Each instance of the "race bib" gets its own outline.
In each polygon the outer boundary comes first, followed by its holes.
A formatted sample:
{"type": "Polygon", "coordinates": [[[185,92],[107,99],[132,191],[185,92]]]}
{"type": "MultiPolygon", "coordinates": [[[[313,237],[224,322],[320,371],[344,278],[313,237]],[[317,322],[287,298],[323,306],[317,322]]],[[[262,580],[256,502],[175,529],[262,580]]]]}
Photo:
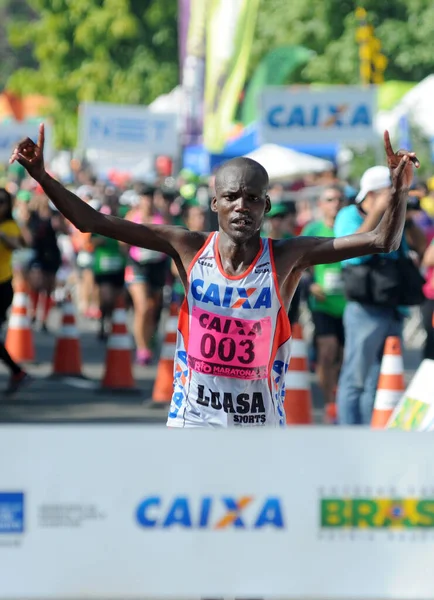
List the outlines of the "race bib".
{"type": "Polygon", "coordinates": [[[271,318],[267,317],[256,321],[222,316],[193,307],[189,340],[189,366],[192,370],[209,375],[251,380],[264,379],[268,378],[268,365],[270,358],[271,324],[271,318]]]}
{"type": "Polygon", "coordinates": [[[124,263],[122,256],[102,256],[100,259],[99,267],[102,272],[108,273],[121,271],[123,267],[124,263]]]}
{"type": "Polygon", "coordinates": [[[92,266],[94,259],[93,254],[84,251],[80,251],[77,256],[76,262],[78,267],[83,268],[89,268],[92,266]]]}
{"type": "Polygon", "coordinates": [[[342,293],[344,289],[342,275],[341,271],[326,271],[324,275],[324,279],[323,288],[326,294],[333,294],[342,293]]]}

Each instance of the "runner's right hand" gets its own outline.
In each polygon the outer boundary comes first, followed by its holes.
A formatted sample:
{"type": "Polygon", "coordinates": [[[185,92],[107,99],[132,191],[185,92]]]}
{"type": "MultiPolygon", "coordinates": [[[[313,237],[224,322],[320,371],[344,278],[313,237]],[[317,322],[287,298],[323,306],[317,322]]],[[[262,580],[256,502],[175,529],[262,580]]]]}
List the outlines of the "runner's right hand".
{"type": "Polygon", "coordinates": [[[44,135],[44,125],[40,124],[39,131],[38,141],[36,145],[29,137],[20,142],[13,152],[9,161],[11,165],[15,160],[24,167],[27,171],[36,181],[40,181],[45,172],[43,153],[45,136],[44,135]]]}

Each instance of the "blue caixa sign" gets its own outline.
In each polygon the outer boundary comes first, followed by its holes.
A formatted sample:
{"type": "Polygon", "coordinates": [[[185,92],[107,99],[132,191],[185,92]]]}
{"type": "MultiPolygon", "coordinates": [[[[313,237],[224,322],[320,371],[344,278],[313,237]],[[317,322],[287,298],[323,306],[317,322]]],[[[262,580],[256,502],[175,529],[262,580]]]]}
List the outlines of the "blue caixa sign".
{"type": "Polygon", "coordinates": [[[25,504],[23,492],[0,492],[0,534],[23,534],[25,524],[24,517],[24,512],[25,504]]]}

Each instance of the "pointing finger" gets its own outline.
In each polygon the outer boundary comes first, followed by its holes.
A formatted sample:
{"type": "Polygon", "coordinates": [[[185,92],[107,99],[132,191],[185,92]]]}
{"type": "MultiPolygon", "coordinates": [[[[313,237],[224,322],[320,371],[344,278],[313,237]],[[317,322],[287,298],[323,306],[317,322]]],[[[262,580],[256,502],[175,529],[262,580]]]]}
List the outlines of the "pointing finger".
{"type": "Polygon", "coordinates": [[[384,140],[385,150],[388,157],[394,154],[394,152],[391,145],[389,133],[387,130],[384,133],[384,140]]]}
{"type": "Polygon", "coordinates": [[[43,151],[45,142],[45,130],[44,125],[42,122],[39,126],[39,131],[38,142],[37,144],[39,148],[43,151]]]}

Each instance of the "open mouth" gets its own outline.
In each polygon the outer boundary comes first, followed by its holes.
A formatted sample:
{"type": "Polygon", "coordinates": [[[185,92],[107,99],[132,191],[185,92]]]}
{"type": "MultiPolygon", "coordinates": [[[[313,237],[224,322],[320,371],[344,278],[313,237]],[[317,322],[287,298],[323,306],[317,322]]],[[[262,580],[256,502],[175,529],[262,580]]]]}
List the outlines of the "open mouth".
{"type": "Polygon", "coordinates": [[[246,228],[251,226],[253,222],[252,220],[246,217],[244,218],[238,218],[232,221],[232,225],[236,226],[237,227],[246,228]]]}

